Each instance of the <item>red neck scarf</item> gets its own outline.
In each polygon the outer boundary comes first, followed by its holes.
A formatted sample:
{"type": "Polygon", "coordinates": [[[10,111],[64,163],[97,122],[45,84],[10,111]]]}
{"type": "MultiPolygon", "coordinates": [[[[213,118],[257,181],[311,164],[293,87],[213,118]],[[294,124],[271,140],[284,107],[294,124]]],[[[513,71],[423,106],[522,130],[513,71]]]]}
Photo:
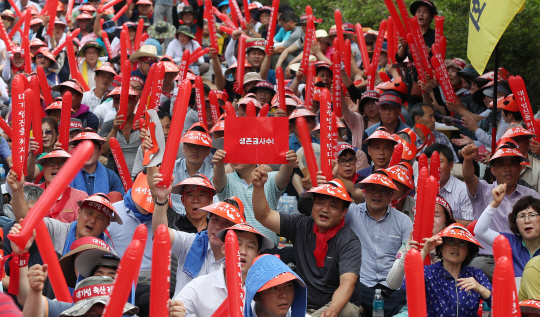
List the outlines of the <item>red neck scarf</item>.
{"type": "Polygon", "coordinates": [[[25,69],[25,65],[24,64],[20,67],[15,67],[12,63],[11,65],[11,69],[13,72],[13,74],[17,74],[17,72],[22,71],[25,69]]]}
{"type": "Polygon", "coordinates": [[[415,125],[415,128],[417,128],[421,130],[424,135],[424,140],[422,145],[418,148],[417,149],[417,155],[418,157],[421,153],[420,152],[425,148],[431,146],[429,145],[435,144],[435,138],[430,129],[424,125],[419,123],[415,125]]]}
{"type": "Polygon", "coordinates": [[[319,232],[318,224],[314,223],[313,231],[316,236],[316,246],[314,251],[314,255],[316,260],[317,267],[324,267],[324,260],[326,256],[328,249],[327,241],[334,237],[337,233],[344,225],[344,217],[338,224],[338,225],[328,230],[324,233],[319,232]]]}

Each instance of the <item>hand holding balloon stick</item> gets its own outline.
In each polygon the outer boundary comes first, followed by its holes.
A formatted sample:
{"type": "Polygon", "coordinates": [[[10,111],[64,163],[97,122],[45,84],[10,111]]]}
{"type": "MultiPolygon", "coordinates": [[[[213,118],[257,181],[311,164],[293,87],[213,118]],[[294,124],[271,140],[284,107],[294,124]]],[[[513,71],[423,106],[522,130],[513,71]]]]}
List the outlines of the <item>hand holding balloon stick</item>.
{"type": "Polygon", "coordinates": [[[219,108],[219,104],[217,96],[215,93],[215,91],[211,90],[209,93],[209,98],[211,110],[211,113],[214,124],[215,125],[218,123],[220,115],[218,114],[220,113],[219,108]]]}
{"type": "MultiPolygon", "coordinates": [[[[158,62],[156,67],[153,79],[151,92],[150,96],[150,100],[147,109],[158,109],[160,105],[160,100],[162,92],[162,89],[165,72],[165,68],[162,62],[158,62]]],[[[184,61],[181,62],[184,63],[184,61]]]]}
{"type": "MultiPolygon", "coordinates": [[[[337,117],[341,117],[342,115],[341,105],[342,91],[341,65],[341,56],[338,51],[334,51],[333,57],[332,72],[333,76],[332,95],[333,105],[334,111],[337,117]]],[[[334,43],[338,42],[334,38],[334,43]]]]}
{"type": "Polygon", "coordinates": [[[48,264],[48,270],[49,276],[54,277],[49,279],[57,301],[70,303],[73,301],[67,285],[63,272],[61,268],[48,230],[43,220],[38,225],[36,229],[36,237],[35,241],[44,264],[48,264]]]}
{"type": "Polygon", "coordinates": [[[434,44],[432,47],[433,57],[432,55],[431,61],[435,70],[435,75],[443,91],[443,93],[447,101],[453,103],[458,103],[450,80],[448,74],[444,61],[438,49],[437,44],[434,44]]]}
{"type": "Polygon", "coordinates": [[[265,51],[266,54],[270,54],[270,48],[274,46],[274,39],[278,14],[280,0],[273,0],[272,5],[272,10],[270,16],[270,21],[268,27],[266,42],[265,51]]]}
{"type": "Polygon", "coordinates": [[[127,121],[127,117],[128,115],[127,111],[129,99],[130,80],[131,66],[131,60],[125,60],[122,64],[122,75],[123,73],[121,86],[120,101],[119,108],[117,116],[122,116],[122,120],[125,122],[121,124],[119,128],[121,130],[123,129],[127,121]]]}
{"type": "MultiPolygon", "coordinates": [[[[163,178],[157,185],[167,187],[171,184],[171,177],[174,169],[174,165],[181,137],[181,133],[172,133],[168,138],[160,170],[163,178]]],[[[191,84],[188,79],[184,79],[181,83],[178,93],[178,96],[175,102],[174,109],[175,109],[171,123],[171,129],[180,129],[183,127],[191,93],[191,84]]]]}
{"type": "Polygon", "coordinates": [[[234,230],[228,230],[225,239],[225,257],[227,288],[229,307],[229,317],[243,317],[243,301],[244,293],[242,287],[242,281],[241,264],[238,240],[234,230]]]}
{"type": "Polygon", "coordinates": [[[410,316],[421,317],[427,317],[427,312],[424,275],[424,268],[422,264],[422,258],[420,252],[412,247],[406,254],[405,263],[405,268],[406,288],[409,290],[415,290],[407,292],[407,298],[408,308],[410,316]]]}
{"type": "Polygon", "coordinates": [[[312,187],[317,187],[317,174],[318,168],[314,152],[313,152],[311,135],[305,118],[303,117],[297,117],[295,123],[299,133],[300,137],[300,141],[303,148],[310,176],[312,187]]]}
{"type": "MultiPolygon", "coordinates": [[[[195,81],[195,87],[197,111],[198,115],[199,122],[203,124],[208,128],[207,118],[206,111],[206,104],[204,94],[204,90],[203,81],[201,77],[200,76],[196,76],[195,81]]],[[[216,124],[217,122],[213,123],[216,124]]]]}
{"type": "MultiPolygon", "coordinates": [[[[110,295],[110,299],[104,309],[102,316],[105,317],[112,317],[121,316],[126,302],[127,302],[133,281],[137,278],[144,253],[145,245],[134,238],[127,248],[120,262],[114,282],[114,286],[110,295]]],[[[144,227],[144,224],[139,225],[144,227]]]]}
{"type": "Polygon", "coordinates": [[[38,200],[25,218],[24,225],[21,232],[16,235],[8,235],[9,239],[15,243],[19,248],[23,249],[32,235],[33,230],[41,223],[48,212],[76,175],[91,156],[94,150],[94,145],[91,141],[85,140],[78,145],[74,150],[71,157],[66,162],[52,182],[47,187],[45,191],[38,200]]]}
{"type": "Polygon", "coordinates": [[[14,77],[12,84],[12,125],[17,128],[13,129],[12,148],[12,169],[17,173],[19,182],[23,176],[24,165],[26,165],[26,160],[27,150],[25,146],[26,132],[25,125],[31,121],[26,118],[26,115],[24,97],[24,87],[20,76],[25,76],[21,74],[14,77]]]}
{"type": "Polygon", "coordinates": [[[153,263],[151,273],[151,280],[153,284],[150,290],[150,316],[169,316],[167,306],[169,297],[170,281],[171,244],[168,228],[164,224],[158,225],[158,227],[154,236],[152,255],[152,259],[161,259],[153,263]]]}
{"type": "MultiPolygon", "coordinates": [[[[421,56],[417,46],[412,35],[413,34],[408,33],[406,38],[409,46],[410,51],[414,61],[421,61],[421,56]]],[[[425,75],[426,70],[424,69],[423,64],[424,63],[419,62],[415,62],[415,66],[417,70],[418,78],[421,82],[427,83],[427,81],[425,75]]]]}
{"type": "Polygon", "coordinates": [[[132,187],[133,183],[130,175],[129,170],[127,165],[120,145],[117,139],[112,136],[109,140],[110,148],[116,165],[118,169],[123,186],[126,193],[132,187]]]}
{"type": "MultiPolygon", "coordinates": [[[[134,124],[133,129],[135,129],[135,122],[137,122],[147,108],[149,93],[150,95],[150,89],[152,88],[153,84],[153,80],[156,68],[158,64],[157,63],[153,63],[151,67],[147,76],[146,82],[148,83],[152,83],[152,85],[148,84],[144,85],[143,90],[141,94],[135,115],[133,123],[134,124]]],[[[141,127],[139,124],[139,128],[141,127]]]]}
{"type": "Polygon", "coordinates": [[[279,108],[285,111],[286,113],[286,111],[285,88],[283,69],[279,66],[276,70],[276,74],[277,92],[278,98],[279,108]]]}
{"type": "Polygon", "coordinates": [[[327,89],[323,89],[321,93],[320,112],[321,117],[320,120],[320,124],[321,158],[320,162],[322,174],[326,177],[326,180],[332,180],[332,164],[333,150],[331,130],[331,122],[332,118],[331,116],[332,112],[331,107],[331,98],[330,93],[327,89]]]}
{"type": "Polygon", "coordinates": [[[394,150],[390,161],[389,166],[390,167],[394,166],[401,162],[401,160],[403,152],[403,145],[400,143],[394,147],[394,150]]]}
{"type": "Polygon", "coordinates": [[[239,40],[237,57],[238,57],[236,73],[236,80],[238,84],[237,90],[235,92],[238,94],[243,95],[244,93],[243,84],[244,78],[245,66],[246,50],[245,52],[246,44],[246,39],[242,37],[239,40]]]}
{"type": "MultiPolygon", "coordinates": [[[[68,38],[66,36],[66,39],[57,46],[51,53],[56,57],[66,46],[68,42],[68,38]]],[[[73,30],[70,34],[72,38],[76,38],[80,32],[80,28],[76,28],[78,29],[73,30]]],[[[74,43],[71,41],[69,41],[69,43],[74,43]]],[[[108,42],[108,37],[107,40],[108,42]]],[[[110,42],[109,45],[110,47],[110,42]]]]}

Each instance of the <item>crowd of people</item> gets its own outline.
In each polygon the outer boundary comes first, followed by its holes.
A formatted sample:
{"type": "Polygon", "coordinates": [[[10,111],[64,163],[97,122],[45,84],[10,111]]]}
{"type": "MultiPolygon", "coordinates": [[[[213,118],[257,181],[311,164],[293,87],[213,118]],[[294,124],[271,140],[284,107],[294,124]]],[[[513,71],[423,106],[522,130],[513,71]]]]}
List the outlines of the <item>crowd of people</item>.
{"type": "MultiPolygon", "coordinates": [[[[494,246],[501,236],[508,240],[522,316],[540,316],[540,145],[509,85],[510,71],[500,68],[480,74],[461,57],[443,60],[456,102],[449,101],[440,79],[427,71],[419,73],[420,61],[414,61],[412,43],[394,33],[356,27],[353,21],[336,23],[327,30],[320,27],[322,20],[289,5],[230,0],[218,1],[137,0],[131,1],[83,0],[0,1],[4,33],[0,26],[0,122],[0,161],[4,170],[0,214],[0,264],[0,316],[103,316],[115,286],[130,290],[121,315],[150,316],[153,300],[151,295],[153,265],[168,258],[153,258],[154,236],[165,225],[170,243],[170,288],[167,307],[170,317],[209,317],[229,306],[225,240],[229,232],[234,232],[238,242],[244,316],[317,317],[408,316],[412,290],[407,288],[406,259],[418,249],[423,262],[426,316],[483,316],[491,310],[495,265],[494,246]],[[288,149],[281,154],[283,165],[261,159],[257,164],[228,162],[225,124],[230,116],[288,118],[288,149]],[[26,217],[37,211],[46,197],[55,200],[43,219],[62,272],[56,276],[45,259],[38,231],[23,246],[10,239],[23,231],[26,217]],[[416,199],[422,194],[426,167],[439,183],[434,205],[426,236],[415,242],[421,214],[416,199]],[[12,93],[26,78],[39,105],[26,113],[26,120],[32,120],[32,136],[18,137],[20,113],[12,112],[19,97],[12,93]],[[56,178],[80,145],[92,145],[92,153],[65,189],[51,197],[56,178]],[[172,175],[162,174],[160,150],[180,139],[172,175]],[[326,163],[328,106],[336,116],[333,157],[326,163]],[[121,262],[135,239],[141,239],[144,247],[141,263],[121,262]],[[118,286],[117,271],[135,264],[138,276],[133,283],[118,286]],[[65,279],[73,301],[61,300],[52,280],[65,279]],[[23,168],[16,170],[17,150],[26,139],[23,168]],[[185,116],[175,116],[183,101],[188,105],[185,116]],[[312,24],[315,30],[308,50],[306,37],[312,24]],[[146,226],[147,237],[134,237],[146,226]],[[183,92],[187,80],[192,91],[183,92]],[[39,111],[38,123],[31,111],[39,111]]],[[[428,55],[437,41],[433,22],[440,13],[431,0],[411,0],[408,13],[416,20],[428,55]]]]}

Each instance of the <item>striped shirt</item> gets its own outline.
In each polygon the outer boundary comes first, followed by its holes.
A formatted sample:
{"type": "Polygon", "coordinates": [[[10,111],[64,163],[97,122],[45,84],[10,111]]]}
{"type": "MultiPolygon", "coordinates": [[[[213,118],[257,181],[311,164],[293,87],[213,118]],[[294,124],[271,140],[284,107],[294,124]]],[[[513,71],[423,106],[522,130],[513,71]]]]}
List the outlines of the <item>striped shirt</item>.
{"type": "MultiPolygon", "coordinates": [[[[246,221],[274,243],[276,246],[278,242],[277,234],[265,227],[255,219],[252,202],[253,184],[247,184],[242,178],[241,179],[235,171],[231,173],[227,174],[227,183],[222,192],[218,194],[220,201],[232,196],[238,197],[244,205],[244,210],[246,221]]],[[[277,172],[270,172],[268,175],[268,181],[265,183],[264,188],[265,195],[269,205],[272,210],[277,210],[278,201],[285,189],[281,190],[276,186],[275,179],[277,172]]]]}
{"type": "Polygon", "coordinates": [[[440,189],[440,194],[449,204],[452,210],[455,219],[464,220],[474,220],[474,218],[471,201],[468,196],[466,184],[455,177],[451,175],[444,187],[440,189]]]}

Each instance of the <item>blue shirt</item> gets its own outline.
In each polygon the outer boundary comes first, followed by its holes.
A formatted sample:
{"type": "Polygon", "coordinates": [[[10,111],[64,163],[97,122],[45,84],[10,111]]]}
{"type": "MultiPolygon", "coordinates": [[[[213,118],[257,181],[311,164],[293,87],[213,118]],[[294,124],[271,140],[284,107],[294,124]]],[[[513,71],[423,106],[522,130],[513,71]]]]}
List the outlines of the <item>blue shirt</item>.
{"type": "Polygon", "coordinates": [[[276,42],[283,42],[287,40],[290,37],[291,31],[285,31],[284,27],[280,28],[276,35],[275,33],[274,40],[276,42]]]}
{"type": "MultiPolygon", "coordinates": [[[[289,136],[289,149],[291,150],[298,151],[302,146],[300,142],[294,133],[289,136]]],[[[320,144],[320,140],[316,139],[313,135],[312,137],[312,143],[320,144]]]]}
{"type": "MultiPolygon", "coordinates": [[[[442,261],[428,266],[424,266],[425,284],[427,311],[427,317],[476,317],[481,295],[474,291],[468,291],[462,290],[457,286],[457,282],[443,266],[442,261]]],[[[464,278],[473,277],[477,282],[491,291],[493,287],[485,275],[480,269],[463,265],[461,271],[457,278],[464,278]]],[[[491,303],[491,295],[490,298],[483,300],[490,305],[491,303]]]]}
{"type": "Polygon", "coordinates": [[[267,76],[266,80],[274,85],[276,85],[276,74],[275,70],[269,69],[271,70],[268,70],[267,76]]]}
{"type": "Polygon", "coordinates": [[[371,216],[367,210],[366,202],[361,204],[351,204],[345,217],[345,222],[356,234],[360,239],[362,250],[362,263],[360,273],[360,282],[366,286],[373,287],[378,283],[387,286],[386,278],[395,261],[395,256],[399,250],[403,242],[408,240],[413,227],[412,222],[408,216],[392,207],[388,206],[386,214],[380,219],[376,220],[371,216]]]}
{"type": "Polygon", "coordinates": [[[535,254],[531,254],[529,250],[524,243],[522,236],[517,234],[502,232],[500,234],[504,235],[508,240],[510,244],[512,253],[514,272],[515,277],[522,277],[524,269],[528,261],[534,257],[540,255],[540,249],[536,250],[535,254]]]}
{"type": "MultiPolygon", "coordinates": [[[[121,181],[119,177],[110,169],[106,168],[107,173],[109,181],[109,192],[113,191],[117,191],[123,195],[125,195],[125,191],[121,181]]],[[[86,186],[86,191],[89,196],[94,195],[94,190],[95,174],[90,174],[84,170],[81,170],[83,178],[84,178],[86,186]]]]}
{"type": "MultiPolygon", "coordinates": [[[[132,210],[126,208],[123,200],[113,204],[116,211],[122,220],[123,224],[121,225],[115,222],[111,222],[107,229],[112,239],[118,256],[122,258],[133,237],[135,230],[141,223],[135,216],[132,210]]],[[[140,268],[140,271],[150,271],[152,262],[152,254],[153,238],[152,221],[148,221],[143,224],[147,227],[148,233],[142,261],[140,268]]]]}
{"type": "Polygon", "coordinates": [[[12,156],[12,152],[7,141],[2,137],[0,137],[0,158],[4,159],[4,160],[8,157],[12,156]]]}

